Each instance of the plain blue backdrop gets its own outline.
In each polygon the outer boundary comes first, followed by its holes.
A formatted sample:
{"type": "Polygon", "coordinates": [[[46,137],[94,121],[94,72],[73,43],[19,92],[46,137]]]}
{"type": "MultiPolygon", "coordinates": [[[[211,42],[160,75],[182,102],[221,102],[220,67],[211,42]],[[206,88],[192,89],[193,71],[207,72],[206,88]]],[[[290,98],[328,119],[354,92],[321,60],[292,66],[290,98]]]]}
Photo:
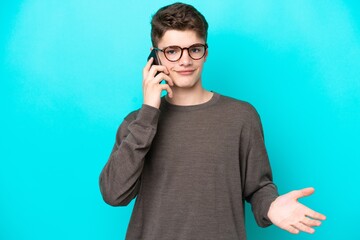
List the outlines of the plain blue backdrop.
{"type": "MultiPolygon", "coordinates": [[[[173,1],[153,1],[35,0],[9,1],[0,2],[0,99],[1,113],[0,136],[0,240],[95,239],[124,239],[133,204],[122,208],[110,207],[103,202],[98,188],[98,177],[110,154],[118,125],[129,112],[140,107],[142,103],[142,72],[150,47],[150,19],[157,9],[173,1]]],[[[271,161],[275,180],[281,193],[309,186],[315,187],[317,193],[301,202],[327,215],[327,219],[314,235],[292,235],[273,226],[265,229],[258,228],[247,205],[247,220],[248,240],[314,239],[318,240],[341,239],[360,239],[357,220],[360,213],[358,183],[360,163],[359,145],[360,127],[360,1],[333,0],[329,1],[301,0],[224,0],[220,1],[189,1],[205,15],[209,23],[209,55],[202,78],[206,89],[251,102],[261,115],[264,128],[266,144],[271,161]]]]}

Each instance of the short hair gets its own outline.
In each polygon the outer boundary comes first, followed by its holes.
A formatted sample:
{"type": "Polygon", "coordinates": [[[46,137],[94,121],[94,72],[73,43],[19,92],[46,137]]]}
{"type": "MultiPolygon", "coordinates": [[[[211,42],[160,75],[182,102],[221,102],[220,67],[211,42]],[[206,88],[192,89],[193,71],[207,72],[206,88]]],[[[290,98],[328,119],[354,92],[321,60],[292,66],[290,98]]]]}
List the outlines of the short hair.
{"type": "Polygon", "coordinates": [[[154,47],[157,47],[157,45],[160,40],[164,35],[167,30],[178,30],[182,31],[187,30],[191,30],[195,31],[199,38],[203,38],[206,43],[207,38],[208,24],[205,18],[196,8],[191,5],[185,4],[180,2],[165,6],[161,8],[153,15],[151,23],[151,40],[154,47]]]}

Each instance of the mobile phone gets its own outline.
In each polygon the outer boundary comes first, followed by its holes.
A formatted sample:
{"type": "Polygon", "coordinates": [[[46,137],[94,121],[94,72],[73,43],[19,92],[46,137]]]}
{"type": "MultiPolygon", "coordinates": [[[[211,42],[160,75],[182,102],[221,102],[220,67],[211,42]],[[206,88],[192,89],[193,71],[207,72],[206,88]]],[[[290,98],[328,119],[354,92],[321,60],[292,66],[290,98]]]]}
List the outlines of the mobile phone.
{"type": "Polygon", "coordinates": [[[161,65],[161,63],[157,55],[157,50],[153,49],[150,53],[147,60],[149,61],[152,56],[154,60],[153,61],[152,65],[161,65]]]}
{"type": "MultiPolygon", "coordinates": [[[[153,61],[152,65],[161,65],[160,59],[159,59],[157,54],[157,50],[153,49],[150,53],[147,59],[149,61],[152,56],[154,60],[153,61]]],[[[156,76],[161,72],[158,72],[154,75],[156,76]]]]}

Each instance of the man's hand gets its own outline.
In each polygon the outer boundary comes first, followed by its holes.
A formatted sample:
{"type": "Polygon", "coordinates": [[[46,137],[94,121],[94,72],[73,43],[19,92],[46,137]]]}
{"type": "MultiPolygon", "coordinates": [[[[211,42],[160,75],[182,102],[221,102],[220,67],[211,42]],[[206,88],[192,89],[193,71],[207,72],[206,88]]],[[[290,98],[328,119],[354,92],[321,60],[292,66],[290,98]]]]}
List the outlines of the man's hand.
{"type": "Polygon", "coordinates": [[[167,91],[169,97],[172,98],[172,91],[170,86],[173,86],[173,80],[167,75],[169,74],[168,70],[165,66],[159,65],[151,65],[154,59],[152,57],[147,63],[143,70],[143,84],[144,104],[157,108],[159,108],[160,105],[161,93],[163,90],[167,91]],[[160,84],[163,79],[167,82],[164,84],[160,84]]]}
{"type": "Polygon", "coordinates": [[[325,216],[312,210],[309,208],[298,202],[298,199],[302,197],[309,196],[314,193],[314,188],[306,188],[300,190],[292,191],[286,194],[280,196],[274,200],[271,205],[268,212],[268,216],[272,223],[277,226],[294,234],[297,234],[301,231],[309,233],[315,233],[314,227],[322,225],[320,220],[324,220],[327,218],[325,216]]]}

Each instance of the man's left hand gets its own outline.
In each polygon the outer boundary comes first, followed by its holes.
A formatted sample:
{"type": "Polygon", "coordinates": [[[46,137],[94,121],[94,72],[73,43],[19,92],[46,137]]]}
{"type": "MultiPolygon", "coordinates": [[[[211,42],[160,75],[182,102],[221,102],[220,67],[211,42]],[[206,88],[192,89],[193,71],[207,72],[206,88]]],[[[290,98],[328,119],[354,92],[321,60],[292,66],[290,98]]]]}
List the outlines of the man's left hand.
{"type": "Polygon", "coordinates": [[[301,231],[309,233],[315,233],[314,227],[322,225],[320,220],[324,220],[327,218],[322,214],[316,212],[302,204],[298,202],[298,199],[304,197],[309,196],[314,193],[314,188],[304,188],[304,189],[292,191],[286,194],[280,196],[274,200],[271,205],[268,212],[268,216],[272,223],[277,226],[293,234],[297,234],[301,231]]]}

